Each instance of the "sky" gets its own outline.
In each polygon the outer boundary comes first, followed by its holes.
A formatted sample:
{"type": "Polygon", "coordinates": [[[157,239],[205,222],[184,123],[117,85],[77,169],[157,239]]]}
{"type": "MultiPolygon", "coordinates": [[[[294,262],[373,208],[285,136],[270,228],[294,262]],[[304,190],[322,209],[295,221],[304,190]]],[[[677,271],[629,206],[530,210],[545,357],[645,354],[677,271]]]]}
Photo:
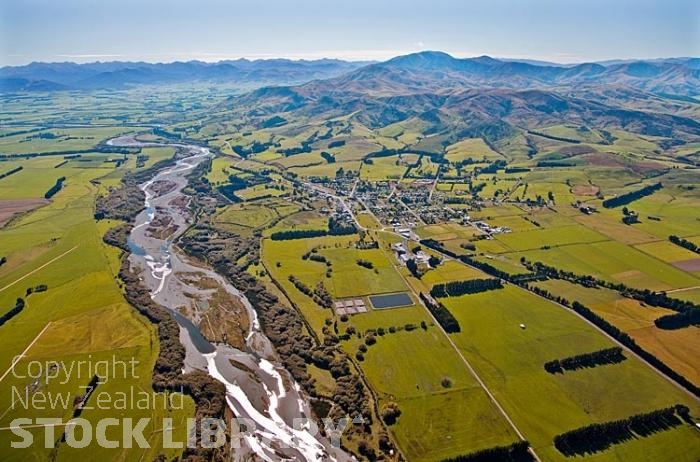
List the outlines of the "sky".
{"type": "Polygon", "coordinates": [[[217,61],[225,59],[282,57],[296,59],[338,58],[352,60],[383,60],[398,55],[424,50],[441,50],[458,57],[485,55],[566,63],[614,59],[700,56],[700,0],[394,0],[101,0],[0,0],[0,65],[20,65],[35,61],[134,61],[165,62],[188,60],[217,61]]]}

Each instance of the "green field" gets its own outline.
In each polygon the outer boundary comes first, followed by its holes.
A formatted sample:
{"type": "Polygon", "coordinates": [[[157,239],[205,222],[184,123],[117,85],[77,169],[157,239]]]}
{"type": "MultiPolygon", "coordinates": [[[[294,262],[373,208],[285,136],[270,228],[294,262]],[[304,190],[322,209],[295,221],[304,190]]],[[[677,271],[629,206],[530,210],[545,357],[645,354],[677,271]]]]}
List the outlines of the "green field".
{"type": "MultiPolygon", "coordinates": [[[[16,175],[32,174],[32,181],[17,181],[10,177],[0,185],[12,197],[41,197],[59,174],[67,176],[65,187],[47,205],[23,217],[0,231],[3,254],[8,258],[0,273],[0,304],[8,308],[29,287],[46,284],[49,291],[30,295],[24,310],[2,327],[3,335],[0,341],[0,363],[7,365],[35,339],[26,356],[15,367],[17,374],[8,374],[0,385],[0,395],[8,407],[3,411],[0,424],[7,426],[15,418],[59,417],[65,421],[72,416],[72,406],[59,406],[42,410],[12,403],[13,390],[23,393],[32,380],[26,378],[30,361],[64,361],[68,364],[79,361],[117,360],[127,362],[133,358],[136,362],[135,377],[119,375],[97,388],[111,396],[134,389],[152,395],[151,373],[158,349],[157,337],[153,326],[125,302],[115,276],[119,268],[119,251],[102,243],[102,235],[112,223],[96,223],[92,217],[94,199],[99,190],[88,181],[111,173],[114,168],[54,168],[56,157],[24,160],[25,170],[16,175]]],[[[134,460],[154,456],[163,451],[158,421],[163,417],[173,416],[176,427],[175,436],[184,439],[184,419],[194,413],[193,402],[188,397],[182,410],[164,408],[162,397],[155,397],[156,408],[127,410],[131,418],[151,417],[151,421],[144,432],[153,449],[139,453],[99,447],[95,441],[90,449],[95,458],[134,460]]],[[[42,393],[74,397],[91,379],[84,370],[82,377],[74,373],[66,384],[51,382],[40,387],[42,393]]],[[[36,443],[28,452],[9,452],[9,442],[17,439],[9,432],[0,432],[0,447],[9,460],[46,459],[51,451],[36,443]]],[[[81,416],[92,422],[116,414],[114,408],[87,410],[81,416]]],[[[58,453],[58,460],[74,460],[79,452],[64,445],[58,453]]],[[[116,440],[122,430],[113,426],[106,435],[116,440]]],[[[43,440],[43,430],[34,430],[35,438],[43,440]]],[[[176,451],[168,450],[169,455],[177,455],[176,451]]]]}
{"type": "Polygon", "coordinates": [[[534,250],[514,254],[515,257],[524,256],[531,261],[539,261],[580,274],[591,274],[605,279],[624,283],[633,287],[663,290],[695,286],[700,282],[697,278],[658,259],[633,248],[614,241],[606,241],[587,244],[579,244],[560,247],[554,252],[547,250],[534,250]]]}
{"type": "MultiPolygon", "coordinates": [[[[566,121],[558,111],[539,114],[540,91],[509,96],[509,88],[484,95],[465,86],[433,112],[429,86],[416,95],[394,92],[401,82],[387,81],[367,94],[381,103],[365,112],[363,97],[316,112],[315,82],[291,97],[283,86],[271,107],[236,96],[247,89],[212,83],[105,91],[17,94],[0,96],[0,174],[20,166],[24,169],[0,180],[0,205],[41,198],[63,176],[64,189],[32,211],[21,214],[0,230],[0,306],[7,312],[28,287],[46,284],[49,291],[28,296],[26,309],[0,328],[0,375],[36,339],[16,371],[26,372],[30,361],[68,361],[136,358],[138,377],[110,380],[98,389],[111,394],[133,388],[152,394],[152,374],[159,348],[156,329],[125,302],[119,278],[120,251],[102,242],[105,231],[121,223],[93,220],[96,197],[119,185],[125,173],[138,170],[136,154],[100,153],[102,141],[121,133],[140,133],[140,140],[163,141],[159,128],[185,143],[195,141],[217,153],[190,203],[195,218],[186,236],[215,240],[237,261],[210,261],[241,272],[230,279],[249,295],[262,288],[277,299],[272,310],[287,306],[317,344],[297,350],[277,338],[280,357],[293,350],[292,367],[300,366],[300,386],[310,385],[328,405],[339,392],[337,371],[304,355],[310,351],[346,361],[367,388],[373,421],[368,441],[381,460],[436,461],[518,441],[517,427],[543,461],[699,461],[700,432],[689,424],[626,441],[603,451],[579,457],[565,457],[552,445],[555,435],[592,423],[609,421],[679,403],[689,405],[693,418],[700,418],[699,402],[626,351],[626,361],[553,375],[543,370],[545,362],[617,345],[571,311],[506,282],[502,289],[440,300],[458,320],[462,331],[446,335],[418,297],[436,284],[491,277],[452,258],[413,267],[403,264],[389,245],[403,241],[410,252],[421,243],[398,228],[409,228],[421,239],[436,239],[449,251],[513,275],[529,271],[520,258],[638,288],[669,292],[670,296],[700,304],[700,273],[689,264],[700,256],[667,240],[672,233],[700,245],[700,200],[697,134],[679,118],[698,119],[700,105],[657,94],[625,109],[641,119],[623,123],[612,115],[603,121],[592,110],[577,118],[575,105],[568,105],[566,121]],[[358,234],[273,241],[273,232],[329,229],[329,220],[348,207],[359,222],[358,234]],[[290,282],[290,276],[334,301],[361,298],[369,311],[341,317],[290,282]],[[664,188],[624,205],[639,217],[639,223],[623,224],[623,207],[605,208],[602,200],[660,181],[664,188]],[[409,293],[412,306],[373,310],[369,295],[409,293]],[[507,115],[460,111],[470,98],[494,100],[507,115]],[[227,198],[220,191],[232,175],[251,182],[227,198]],[[394,402],[402,412],[395,423],[383,425],[380,410],[394,402]],[[387,432],[398,451],[383,453],[375,441],[387,432]],[[415,97],[420,102],[407,113],[392,110],[395,103],[415,97]],[[643,119],[663,105],[670,114],[647,123],[643,119]],[[489,235],[475,221],[511,230],[489,235]],[[272,127],[264,122],[276,115],[285,121],[272,127]],[[357,248],[374,240],[378,248],[357,248]],[[513,422],[508,422],[488,392],[513,422]],[[82,156],[65,159],[76,150],[82,156]]],[[[700,326],[662,330],[653,321],[672,312],[602,289],[587,288],[560,280],[527,281],[553,295],[581,302],[692,383],[700,384],[700,326]]],[[[157,396],[158,409],[119,411],[119,416],[154,418],[145,431],[151,450],[105,449],[90,445],[90,459],[118,461],[176,460],[182,451],[160,449],[162,433],[155,419],[174,417],[176,441],[185,438],[184,419],[196,413],[190,398],[183,409],[167,409],[157,396]]],[[[18,417],[70,417],[72,410],[30,411],[10,407],[13,387],[25,391],[32,381],[9,374],[0,381],[0,428],[18,417]]],[[[63,445],[55,455],[36,444],[26,453],[8,450],[13,433],[0,431],[0,458],[11,460],[80,460],[86,453],[63,445]]],[[[74,378],[64,384],[40,385],[39,390],[76,396],[90,377],[74,378]]],[[[174,155],[173,147],[147,147],[142,170],[174,155]]],[[[350,430],[342,439],[360,461],[358,434],[350,430]]],[[[115,414],[115,410],[87,410],[82,416],[92,421],[115,414]]],[[[283,333],[296,326],[262,325],[283,333]]],[[[107,435],[118,440],[116,426],[107,435]]]]}
{"type": "MultiPolygon", "coordinates": [[[[452,335],[459,348],[541,456],[547,460],[566,460],[552,445],[552,438],[556,434],[594,422],[611,420],[681,402],[698,409],[697,403],[633,357],[614,366],[604,366],[553,376],[544,371],[543,364],[549,360],[611,346],[611,342],[570,312],[514,287],[507,287],[497,291],[448,299],[444,302],[461,323],[462,333],[452,335]],[[521,323],[526,325],[525,330],[518,327],[521,323]]],[[[681,428],[659,437],[667,451],[671,433],[678,446],[668,455],[674,460],[693,460],[694,455],[685,449],[697,445],[700,436],[681,428]]],[[[644,446],[633,447],[622,445],[595,456],[595,460],[617,460],[638,452],[644,446]]],[[[654,448],[653,439],[644,445],[654,448]]]]}

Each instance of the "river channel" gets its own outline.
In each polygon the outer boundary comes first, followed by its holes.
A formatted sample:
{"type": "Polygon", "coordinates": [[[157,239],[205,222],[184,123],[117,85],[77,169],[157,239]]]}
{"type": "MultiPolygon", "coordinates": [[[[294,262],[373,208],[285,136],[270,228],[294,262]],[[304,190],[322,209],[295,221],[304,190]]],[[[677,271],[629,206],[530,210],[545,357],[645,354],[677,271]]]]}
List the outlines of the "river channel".
{"type": "MultiPolygon", "coordinates": [[[[181,155],[174,165],[161,170],[151,179],[140,185],[145,194],[145,208],[137,217],[128,241],[131,252],[129,258],[132,268],[137,268],[154,301],[169,309],[180,326],[180,338],[186,349],[185,371],[200,369],[225,385],[227,392],[227,403],[234,415],[255,422],[256,429],[242,433],[242,447],[232,450],[234,460],[249,460],[255,458],[272,462],[284,460],[305,461],[349,461],[354,459],[340,449],[332,447],[328,439],[308,431],[308,427],[297,424],[295,429],[294,420],[312,416],[308,398],[291,376],[280,364],[269,340],[260,329],[256,313],[248,299],[219,274],[200,262],[193,262],[174,245],[193,220],[189,207],[190,198],[182,190],[187,184],[187,175],[198,165],[212,155],[207,148],[193,145],[173,144],[188,154],[181,155]],[[221,289],[239,300],[246,310],[238,314],[249,328],[243,349],[234,348],[226,344],[215,344],[208,341],[198,327],[199,318],[187,314],[200,312],[212,294],[221,289]],[[202,280],[209,281],[204,289],[198,282],[202,280]]],[[[162,146],[162,144],[141,142],[130,136],[111,139],[108,144],[115,146],[162,146]]]]}

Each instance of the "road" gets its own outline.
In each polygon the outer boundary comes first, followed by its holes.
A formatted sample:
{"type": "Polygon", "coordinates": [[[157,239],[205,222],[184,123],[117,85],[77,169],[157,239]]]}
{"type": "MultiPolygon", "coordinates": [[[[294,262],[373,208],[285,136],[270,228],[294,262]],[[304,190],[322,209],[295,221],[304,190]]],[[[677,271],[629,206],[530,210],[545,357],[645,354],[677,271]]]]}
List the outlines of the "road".
{"type": "Polygon", "coordinates": [[[699,289],[700,289],[700,285],[695,286],[669,290],[667,290],[666,293],[674,293],[692,290],[699,289]]]}
{"type": "Polygon", "coordinates": [[[301,183],[306,187],[326,197],[329,197],[334,199],[340,203],[356,224],[357,227],[361,230],[367,230],[367,228],[361,225],[357,219],[351,207],[345,202],[344,198],[320,188],[310,183],[305,182],[301,183]]]}
{"type": "Polygon", "coordinates": [[[29,350],[38,340],[45,332],[51,324],[49,321],[45,326],[30,343],[20,355],[16,356],[10,366],[0,378],[0,382],[2,382],[20,360],[24,358],[26,354],[29,350]]]}
{"type": "Polygon", "coordinates": [[[77,248],[77,245],[61,254],[44,264],[24,275],[12,282],[1,288],[0,287],[0,292],[5,290],[19,282],[24,279],[39,271],[49,265],[60,259],[77,248]]]}
{"type": "MultiPolygon", "coordinates": [[[[609,339],[624,350],[645,364],[669,382],[695,400],[700,402],[700,398],[695,395],[674,380],[658,369],[648,361],[607,333],[595,324],[572,309],[566,306],[530,291],[516,284],[510,284],[513,286],[518,288],[518,289],[541,298],[546,301],[555,305],[573,314],[591,326],[604,336],[609,339]]],[[[431,248],[434,251],[448,259],[456,261],[469,268],[479,271],[481,270],[464,262],[459,259],[454,259],[441,252],[431,248]]]]}
{"type": "MultiPolygon", "coordinates": [[[[524,435],[520,430],[498,401],[494,395],[469,362],[447,332],[443,328],[439,322],[430,311],[416,292],[415,288],[411,285],[399,268],[397,268],[397,271],[416,298],[426,311],[432,320],[434,325],[439,329],[450,344],[470,373],[487,395],[490,400],[499,412],[504,418],[522,441],[527,441],[524,435]]],[[[542,461],[537,455],[534,448],[530,447],[529,451],[537,462],[542,461]]]]}

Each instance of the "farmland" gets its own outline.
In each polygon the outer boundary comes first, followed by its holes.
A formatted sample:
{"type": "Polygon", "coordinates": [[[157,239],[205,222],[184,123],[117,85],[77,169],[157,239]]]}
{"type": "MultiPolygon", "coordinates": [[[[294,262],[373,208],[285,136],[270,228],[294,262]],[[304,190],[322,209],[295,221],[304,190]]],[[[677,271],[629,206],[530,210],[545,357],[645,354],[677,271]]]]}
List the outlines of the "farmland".
{"type": "MultiPolygon", "coordinates": [[[[59,175],[66,177],[65,186],[48,203],[37,210],[15,218],[11,224],[0,231],[3,253],[8,260],[0,269],[0,302],[7,307],[17,296],[25,296],[25,288],[45,284],[48,291],[27,296],[27,308],[3,327],[1,363],[7,364],[36,338],[25,357],[16,364],[14,373],[5,377],[0,388],[3,402],[7,404],[18,401],[12,390],[23,390],[28,387],[27,368],[31,361],[63,361],[67,364],[78,361],[124,361],[135,360],[137,365],[133,375],[118,376],[104,384],[100,391],[113,395],[133,389],[145,391],[153,396],[155,407],[132,412],[132,418],[149,417],[154,420],[171,414],[180,427],[194,409],[192,401],[185,397],[183,409],[169,409],[162,397],[152,394],[150,375],[157,352],[157,339],[154,328],[134,311],[124,300],[115,276],[119,268],[119,252],[102,242],[102,234],[117,223],[96,223],[92,216],[95,196],[104,192],[104,188],[94,182],[123,175],[127,167],[115,168],[114,164],[103,164],[104,154],[93,156],[100,161],[90,166],[83,165],[54,167],[62,157],[40,157],[18,161],[24,168],[16,179],[8,178],[0,185],[2,198],[32,199],[41,197],[59,175]]],[[[73,409],[60,407],[43,410],[16,405],[3,410],[2,421],[5,425],[17,417],[69,417],[73,409]]],[[[69,401],[92,378],[84,373],[82,377],[74,375],[65,383],[54,381],[41,385],[41,393],[68,396],[69,401]]],[[[109,409],[94,409],[83,414],[91,422],[113,414],[109,409]]],[[[152,424],[147,429],[152,447],[162,446],[161,437],[152,424]]],[[[113,458],[118,452],[95,445],[93,452],[96,457],[113,458]]],[[[46,459],[50,450],[37,445],[31,457],[46,459]]],[[[75,451],[68,447],[60,452],[58,460],[72,460],[75,451]]],[[[8,447],[12,433],[2,432],[0,446],[8,447]]],[[[34,432],[37,438],[43,438],[43,430],[34,432]]],[[[182,439],[185,429],[176,431],[182,439]]],[[[137,454],[132,454],[133,460],[140,458],[137,454]]]]}
{"type": "MultiPolygon", "coordinates": [[[[440,461],[526,440],[539,461],[577,461],[555,447],[556,436],[589,425],[616,421],[678,404],[687,406],[690,418],[699,421],[700,347],[695,311],[700,308],[700,255],[668,239],[672,235],[700,245],[700,170],[692,160],[699,142],[690,119],[700,113],[697,104],[658,97],[633,116],[653,119],[627,123],[612,108],[598,119],[589,108],[585,120],[542,109],[541,96],[501,89],[488,94],[502,108],[522,111],[471,126],[472,120],[490,112],[479,107],[461,113],[452,105],[474,105],[481,95],[470,90],[434,98],[376,87],[345,101],[340,90],[309,97],[325,85],[321,79],[299,92],[282,87],[239,96],[218,85],[175,86],[151,92],[137,86],[113,93],[50,94],[31,101],[33,111],[25,111],[29,96],[4,98],[1,133],[0,196],[0,303],[7,312],[23,296],[27,305],[1,327],[0,363],[10,365],[14,356],[31,346],[15,369],[26,372],[29,361],[137,359],[138,375],[99,385],[109,394],[135,387],[163,402],[153,389],[154,366],[162,359],[158,328],[126,302],[130,288],[119,274],[124,253],[103,241],[103,235],[126,222],[95,218],[96,203],[124,185],[141,205],[137,184],[150,179],[139,175],[183,153],[169,142],[209,147],[212,153],[187,180],[186,197],[167,205],[187,212],[181,238],[172,239],[173,252],[199,268],[211,268],[249,300],[262,329],[249,339],[266,335],[265,357],[290,373],[279,380],[303,390],[315,418],[361,415],[372,423],[351,425],[342,435],[343,446],[359,460],[440,461]],[[622,345],[624,359],[551,374],[545,363],[590,355],[622,345]],[[127,132],[161,145],[118,150],[104,141],[127,132]],[[681,319],[669,329],[655,321],[669,316],[681,319]],[[653,117],[653,111],[669,108],[675,118],[653,117]],[[453,297],[435,287],[466,288],[453,297]],[[641,133],[647,126],[664,135],[641,133]],[[46,284],[46,291],[25,292],[46,284]]],[[[634,436],[580,458],[584,460],[698,461],[700,433],[686,421],[667,429],[634,436]]],[[[140,451],[90,447],[95,457],[110,460],[155,460],[161,451],[168,461],[181,455],[177,449],[162,449],[162,433],[153,420],[146,429],[152,449],[140,451]]],[[[183,407],[125,411],[129,417],[174,417],[177,437],[185,435],[184,419],[202,412],[188,396],[183,407]]],[[[201,278],[191,315],[218,303],[214,280],[201,278]]],[[[57,451],[38,449],[9,459],[74,460],[79,450],[62,445],[57,451]]],[[[27,390],[37,385],[10,375],[0,381],[0,397],[8,403],[13,387],[27,390]]],[[[40,388],[75,396],[90,378],[40,388]]],[[[215,322],[249,326],[232,311],[220,310],[215,322]]],[[[6,426],[23,412],[0,408],[0,424],[6,426]]],[[[222,334],[216,347],[238,349],[243,344],[222,334]]],[[[30,417],[71,417],[72,406],[58,413],[31,412],[30,417]]],[[[95,420],[112,414],[105,410],[85,410],[84,418],[95,420]]],[[[13,434],[0,431],[0,449],[8,446],[13,434]]],[[[251,400],[260,407],[274,402],[262,395],[251,400]]],[[[164,219],[162,207],[154,209],[154,220],[164,219]]],[[[188,310],[171,302],[181,315],[188,310]]]]}

